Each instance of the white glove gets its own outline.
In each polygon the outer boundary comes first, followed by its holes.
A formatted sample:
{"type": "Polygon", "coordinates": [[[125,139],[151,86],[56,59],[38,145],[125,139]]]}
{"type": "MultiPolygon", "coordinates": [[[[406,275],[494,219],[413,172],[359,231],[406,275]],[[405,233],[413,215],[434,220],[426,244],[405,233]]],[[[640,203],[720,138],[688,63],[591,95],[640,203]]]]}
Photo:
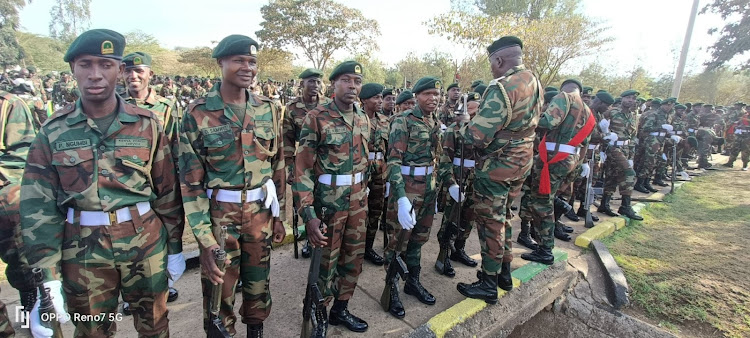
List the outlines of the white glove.
{"type": "Polygon", "coordinates": [[[416,218],[415,213],[410,202],[407,197],[402,197],[397,200],[398,206],[398,219],[400,224],[404,230],[409,230],[413,229],[416,224],[416,218]]]}
{"type": "Polygon", "coordinates": [[[611,132],[602,138],[605,140],[607,140],[610,145],[615,145],[616,142],[619,138],[617,134],[612,132],[611,132]]]}
{"type": "Polygon", "coordinates": [[[385,187],[385,196],[383,197],[389,197],[390,193],[390,182],[386,182],[385,187]]]}
{"type": "MultiPolygon", "coordinates": [[[[47,290],[52,302],[56,314],[56,318],[61,325],[69,321],[70,315],[65,311],[64,302],[62,294],[62,287],[61,282],[57,280],[46,282],[42,285],[47,290]]],[[[39,311],[40,303],[39,294],[30,314],[30,329],[34,337],[52,337],[54,332],[50,329],[46,328],[41,325],[41,319],[39,311]]]]}
{"type": "Polygon", "coordinates": [[[169,287],[173,287],[174,283],[182,276],[184,272],[186,267],[185,258],[182,252],[177,254],[168,255],[167,269],[169,273],[170,277],[168,280],[169,287]]]}
{"type": "Polygon", "coordinates": [[[662,124],[662,129],[669,131],[667,132],[672,132],[673,130],[673,126],[669,124],[662,124]]]}
{"type": "Polygon", "coordinates": [[[365,191],[366,192],[366,196],[370,197],[369,196],[370,190],[368,186],[365,191]]]}
{"type": "Polygon", "coordinates": [[[601,161],[601,162],[605,162],[607,158],[607,156],[605,152],[601,152],[599,153],[601,161]]]}
{"type": "Polygon", "coordinates": [[[443,131],[447,130],[447,126],[445,124],[441,123],[441,131],[443,131]]]}
{"type": "Polygon", "coordinates": [[[682,140],[680,136],[676,135],[672,135],[672,136],[669,137],[673,140],[673,142],[676,144],[680,142],[682,140]]]}
{"type": "Polygon", "coordinates": [[[633,160],[628,160],[628,162],[629,168],[633,168],[634,165],[633,160]]]}
{"type": "Polygon", "coordinates": [[[465,200],[465,192],[461,192],[460,199],[459,198],[459,188],[458,184],[454,184],[448,188],[448,191],[450,195],[456,202],[460,202],[465,200]]]}
{"type": "Polygon", "coordinates": [[[610,132],[609,128],[610,124],[610,121],[606,119],[602,119],[599,123],[599,126],[602,131],[602,132],[606,134],[610,132]]]}
{"type": "Polygon", "coordinates": [[[681,177],[682,179],[688,181],[686,180],[690,180],[690,177],[688,173],[684,171],[682,171],[678,173],[681,177]]]}
{"type": "Polygon", "coordinates": [[[582,170],[581,177],[587,177],[590,173],[590,167],[588,163],[584,163],[583,165],[582,163],[582,170]]]}
{"type": "Polygon", "coordinates": [[[667,155],[664,153],[662,153],[662,158],[665,162],[667,159],[667,155]]]}
{"type": "Polygon", "coordinates": [[[275,185],[273,181],[269,179],[264,185],[266,188],[266,197],[264,203],[266,208],[270,209],[273,217],[279,217],[280,207],[278,199],[275,185]]]}

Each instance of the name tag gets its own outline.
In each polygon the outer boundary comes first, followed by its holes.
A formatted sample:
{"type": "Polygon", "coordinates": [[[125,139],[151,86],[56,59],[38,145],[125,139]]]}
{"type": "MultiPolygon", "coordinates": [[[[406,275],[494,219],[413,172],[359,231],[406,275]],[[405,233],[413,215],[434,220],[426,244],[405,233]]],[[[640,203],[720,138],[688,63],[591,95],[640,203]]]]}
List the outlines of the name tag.
{"type": "Polygon", "coordinates": [[[231,127],[228,123],[227,125],[223,125],[219,126],[206,128],[201,131],[205,135],[219,134],[220,133],[231,132],[231,127]]]}
{"type": "Polygon", "coordinates": [[[255,120],[254,123],[256,127],[268,128],[272,128],[273,126],[273,121],[265,120],[255,120]]]}
{"type": "Polygon", "coordinates": [[[128,147],[145,148],[149,148],[149,144],[147,139],[139,138],[119,138],[115,139],[115,146],[118,147],[128,147]]]}
{"type": "Polygon", "coordinates": [[[79,139],[81,140],[59,141],[55,142],[55,151],[62,151],[72,149],[87,147],[91,146],[91,139],[79,139]]]}

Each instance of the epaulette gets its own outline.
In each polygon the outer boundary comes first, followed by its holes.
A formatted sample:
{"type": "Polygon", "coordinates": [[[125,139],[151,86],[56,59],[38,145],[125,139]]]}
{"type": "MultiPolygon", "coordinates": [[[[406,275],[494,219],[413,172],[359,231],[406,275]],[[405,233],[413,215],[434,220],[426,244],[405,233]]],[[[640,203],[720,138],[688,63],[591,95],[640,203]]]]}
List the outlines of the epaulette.
{"type": "Polygon", "coordinates": [[[498,78],[497,78],[490,81],[488,85],[489,86],[494,85],[498,85],[500,81],[501,81],[507,77],[503,76],[498,78]]]}
{"type": "Polygon", "coordinates": [[[188,112],[192,111],[196,106],[205,104],[206,102],[206,97],[201,97],[191,102],[193,103],[189,103],[187,111],[188,112]]]}
{"type": "Polygon", "coordinates": [[[123,107],[126,112],[133,114],[135,114],[147,117],[154,119],[156,119],[156,116],[149,110],[142,108],[139,107],[135,105],[127,103],[125,103],[123,107]]]}
{"type": "Polygon", "coordinates": [[[61,117],[65,116],[71,113],[76,110],[75,109],[76,105],[72,103],[67,103],[66,105],[59,109],[54,112],[48,119],[48,121],[54,120],[61,117]]]}

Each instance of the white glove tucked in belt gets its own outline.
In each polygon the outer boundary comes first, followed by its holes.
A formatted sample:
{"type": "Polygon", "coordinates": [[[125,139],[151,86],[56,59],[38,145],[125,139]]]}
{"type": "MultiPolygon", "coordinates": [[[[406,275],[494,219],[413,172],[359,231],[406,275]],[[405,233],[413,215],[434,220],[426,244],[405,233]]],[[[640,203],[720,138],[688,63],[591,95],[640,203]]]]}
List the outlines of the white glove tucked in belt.
{"type": "Polygon", "coordinates": [[[633,168],[634,165],[633,160],[628,160],[628,162],[629,168],[633,168]]]}
{"type": "Polygon", "coordinates": [[[599,153],[601,161],[601,162],[605,162],[607,158],[607,156],[605,152],[601,152],[599,153]]]}
{"type": "Polygon", "coordinates": [[[266,189],[265,207],[270,209],[273,217],[279,217],[280,207],[274,182],[269,178],[264,185],[266,189]]]}
{"type": "Polygon", "coordinates": [[[672,135],[670,138],[675,142],[673,143],[678,143],[682,140],[680,136],[676,135],[672,135]]]}
{"type": "Polygon", "coordinates": [[[450,195],[456,202],[460,202],[465,200],[465,194],[466,193],[462,192],[459,200],[459,188],[458,184],[453,184],[455,185],[450,186],[448,190],[450,195]]]}
{"type": "Polygon", "coordinates": [[[384,197],[389,197],[390,193],[390,182],[386,182],[385,187],[385,192],[384,197]]]}
{"type": "Polygon", "coordinates": [[[599,123],[599,126],[602,131],[604,134],[608,134],[610,132],[609,128],[610,124],[610,121],[606,119],[602,119],[599,123]]]}
{"type": "Polygon", "coordinates": [[[184,272],[186,267],[185,258],[182,252],[177,254],[168,255],[167,269],[169,273],[170,277],[168,280],[169,287],[173,287],[175,282],[182,276],[184,272]]]}
{"type": "Polygon", "coordinates": [[[398,206],[398,219],[400,224],[404,230],[409,230],[413,229],[416,224],[416,216],[411,203],[407,197],[402,197],[397,200],[398,206]]]}
{"type": "Polygon", "coordinates": [[[673,130],[673,126],[669,124],[662,124],[662,129],[669,131],[667,132],[672,132],[673,130]]]}
{"type": "Polygon", "coordinates": [[[613,132],[611,132],[602,138],[605,140],[607,140],[610,145],[615,145],[615,144],[619,138],[617,134],[613,132]]]}
{"type": "Polygon", "coordinates": [[[588,176],[590,172],[590,168],[589,164],[585,163],[583,164],[582,165],[582,170],[581,177],[586,177],[588,176]]]}

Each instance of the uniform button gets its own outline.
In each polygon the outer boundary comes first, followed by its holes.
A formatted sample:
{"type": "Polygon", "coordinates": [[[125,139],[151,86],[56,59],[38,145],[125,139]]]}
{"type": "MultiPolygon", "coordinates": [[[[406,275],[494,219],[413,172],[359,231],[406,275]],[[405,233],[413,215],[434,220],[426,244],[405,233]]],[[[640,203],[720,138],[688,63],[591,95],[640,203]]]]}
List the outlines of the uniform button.
{"type": "Polygon", "coordinates": [[[138,227],[137,229],[137,233],[138,231],[139,233],[143,231],[145,229],[142,227],[138,227]]]}
{"type": "Polygon", "coordinates": [[[101,198],[106,201],[107,201],[111,198],[107,195],[106,195],[101,198]]]}
{"type": "Polygon", "coordinates": [[[217,144],[221,145],[223,143],[220,139],[219,141],[218,139],[217,144]]]}
{"type": "Polygon", "coordinates": [[[76,162],[76,158],[74,157],[70,157],[69,161],[70,163],[74,163],[76,162]]]}
{"type": "Polygon", "coordinates": [[[102,175],[105,176],[109,175],[109,171],[107,169],[103,169],[101,172],[102,175]]]}
{"type": "Polygon", "coordinates": [[[249,155],[249,151],[247,150],[245,150],[244,153],[245,155],[249,155]]]}
{"type": "Polygon", "coordinates": [[[98,148],[103,151],[107,148],[103,145],[102,145],[98,148]]]}
{"type": "Polygon", "coordinates": [[[139,159],[137,155],[133,155],[132,157],[134,160],[138,160],[139,159]]]}

